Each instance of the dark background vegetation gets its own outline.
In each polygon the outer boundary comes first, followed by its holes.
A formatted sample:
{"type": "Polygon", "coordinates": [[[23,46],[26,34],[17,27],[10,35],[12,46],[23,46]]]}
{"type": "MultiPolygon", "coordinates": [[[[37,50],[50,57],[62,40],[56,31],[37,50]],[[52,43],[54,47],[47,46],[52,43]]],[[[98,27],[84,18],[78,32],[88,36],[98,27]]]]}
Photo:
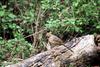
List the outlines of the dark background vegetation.
{"type": "Polygon", "coordinates": [[[19,61],[15,59],[17,58],[24,59],[36,54],[42,51],[46,50],[45,46],[47,42],[45,35],[45,31],[33,36],[32,34],[33,34],[42,30],[46,29],[50,31],[61,38],[65,41],[67,40],[65,39],[70,39],[76,36],[80,36],[88,34],[93,34],[97,33],[100,34],[100,0],[0,0],[0,63],[2,67],[7,64],[13,63],[19,61]],[[30,35],[32,36],[29,36],[30,35]]]}

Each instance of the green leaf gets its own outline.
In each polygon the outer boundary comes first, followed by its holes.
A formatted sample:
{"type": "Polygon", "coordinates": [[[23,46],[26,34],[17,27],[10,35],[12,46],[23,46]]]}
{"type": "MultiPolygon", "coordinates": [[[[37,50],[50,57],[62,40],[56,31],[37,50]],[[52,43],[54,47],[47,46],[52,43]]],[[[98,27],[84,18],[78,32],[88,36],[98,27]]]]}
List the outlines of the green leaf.
{"type": "Polygon", "coordinates": [[[11,12],[8,16],[13,19],[13,18],[17,17],[13,14],[11,12]]]}
{"type": "Polygon", "coordinates": [[[99,25],[95,27],[98,29],[100,29],[100,25],[99,25]]]}
{"type": "Polygon", "coordinates": [[[1,12],[0,10],[0,17],[4,16],[5,12],[3,9],[1,12]]]}
{"type": "Polygon", "coordinates": [[[4,5],[2,7],[3,9],[7,7],[8,6],[4,5]]]}

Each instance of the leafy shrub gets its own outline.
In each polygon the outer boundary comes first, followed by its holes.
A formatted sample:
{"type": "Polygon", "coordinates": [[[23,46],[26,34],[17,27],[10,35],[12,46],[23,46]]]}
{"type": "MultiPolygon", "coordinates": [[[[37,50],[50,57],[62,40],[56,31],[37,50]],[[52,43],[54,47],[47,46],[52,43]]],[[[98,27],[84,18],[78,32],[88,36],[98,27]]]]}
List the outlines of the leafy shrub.
{"type": "MultiPolygon", "coordinates": [[[[43,28],[46,28],[53,32],[53,34],[60,35],[67,34],[65,33],[69,32],[69,36],[72,32],[76,33],[80,33],[80,35],[87,34],[100,33],[100,19],[99,21],[100,15],[100,10],[99,5],[100,7],[100,1],[98,0],[37,0],[2,0],[0,2],[0,50],[0,62],[11,60],[14,58],[18,57],[23,59],[30,56],[31,53],[32,55],[35,50],[34,45],[32,45],[34,40],[33,36],[26,38],[25,37],[31,34],[35,33],[36,19],[37,21],[38,16],[39,8],[41,8],[41,12],[39,20],[39,30],[43,28]]],[[[46,40],[43,34],[41,33],[38,38],[39,40],[38,45],[38,49],[36,49],[36,51],[40,50],[40,51],[44,50],[44,45],[46,44],[46,40]]]]}
{"type": "MultiPolygon", "coordinates": [[[[23,59],[27,58],[33,53],[35,49],[33,47],[29,42],[25,40],[23,33],[23,31],[26,29],[24,29],[17,23],[18,21],[16,23],[16,19],[21,17],[19,17],[19,16],[14,14],[10,8],[8,10],[6,5],[2,5],[0,8],[0,21],[1,19],[0,24],[0,50],[1,48],[0,53],[0,66],[4,64],[1,63],[4,61],[11,61],[12,60],[13,62],[13,58],[19,58],[23,59]]],[[[21,19],[23,19],[22,17],[21,19]]],[[[26,19],[27,21],[27,18],[26,19]]]]}
{"type": "MultiPolygon", "coordinates": [[[[83,33],[87,32],[89,33],[93,33],[98,31],[99,32],[100,32],[99,29],[100,24],[98,23],[100,22],[99,19],[99,15],[98,4],[99,2],[94,0],[90,1],[92,0],[86,1],[88,0],[79,0],[69,1],[65,0],[65,3],[61,4],[62,3],[58,0],[56,1],[51,3],[55,5],[51,6],[49,5],[47,6],[51,8],[47,8],[51,10],[50,15],[50,19],[48,19],[46,25],[45,24],[46,28],[47,28],[56,33],[57,31],[57,33],[59,32],[60,34],[65,31],[73,31],[83,33]],[[56,5],[56,2],[57,2],[58,5],[59,3],[59,6],[56,5]],[[56,6],[54,10],[53,7],[53,6],[56,6]],[[90,30],[90,31],[87,30],[91,29],[90,30]],[[64,7],[59,7],[62,6],[64,7]],[[89,25],[89,29],[88,27],[89,25]]],[[[43,9],[47,9],[46,6],[44,6],[45,8],[43,9]]],[[[47,1],[50,2],[52,1],[47,1]]]]}

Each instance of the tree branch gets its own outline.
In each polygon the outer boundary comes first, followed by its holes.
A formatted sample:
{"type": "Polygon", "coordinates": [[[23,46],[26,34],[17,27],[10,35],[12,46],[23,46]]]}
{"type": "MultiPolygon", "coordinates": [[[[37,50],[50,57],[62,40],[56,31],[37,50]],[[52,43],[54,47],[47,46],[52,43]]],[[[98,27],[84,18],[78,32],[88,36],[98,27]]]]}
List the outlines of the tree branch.
{"type": "Polygon", "coordinates": [[[96,55],[96,50],[97,52],[96,47],[96,45],[94,41],[94,36],[92,35],[88,35],[86,36],[81,37],[77,38],[76,37],[76,41],[73,41],[73,40],[65,44],[66,46],[71,45],[71,46],[76,45],[72,48],[70,49],[74,51],[72,52],[66,48],[66,47],[62,45],[58,47],[55,47],[49,50],[36,55],[31,57],[32,58],[29,58],[23,61],[16,64],[13,64],[5,67],[68,67],[68,65],[73,65],[74,67],[78,67],[78,65],[85,67],[87,67],[84,65],[88,64],[86,62],[86,60],[91,59],[91,57],[97,56],[96,55]],[[80,41],[79,42],[79,43],[76,42],[80,41]],[[77,44],[77,45],[74,44],[78,43],[77,44]],[[81,38],[81,42],[80,40],[81,38]]]}

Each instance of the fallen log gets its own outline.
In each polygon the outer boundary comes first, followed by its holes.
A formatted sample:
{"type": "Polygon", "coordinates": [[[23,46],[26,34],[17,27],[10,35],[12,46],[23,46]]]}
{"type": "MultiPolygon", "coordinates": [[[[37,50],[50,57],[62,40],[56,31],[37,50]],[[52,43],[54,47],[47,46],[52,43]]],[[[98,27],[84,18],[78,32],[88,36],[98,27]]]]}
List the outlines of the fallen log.
{"type": "Polygon", "coordinates": [[[95,40],[93,39],[95,39],[94,35],[87,35],[85,36],[84,36],[77,38],[74,39],[69,42],[66,43],[65,46],[62,45],[58,47],[55,47],[49,50],[36,55],[31,57],[16,64],[14,64],[6,66],[7,67],[67,67],[71,65],[71,66],[78,67],[86,67],[86,65],[90,64],[86,61],[92,60],[90,59],[96,56],[97,56],[97,45],[95,44],[95,40]],[[74,51],[72,52],[65,47],[68,47],[72,50],[74,51]]]}

